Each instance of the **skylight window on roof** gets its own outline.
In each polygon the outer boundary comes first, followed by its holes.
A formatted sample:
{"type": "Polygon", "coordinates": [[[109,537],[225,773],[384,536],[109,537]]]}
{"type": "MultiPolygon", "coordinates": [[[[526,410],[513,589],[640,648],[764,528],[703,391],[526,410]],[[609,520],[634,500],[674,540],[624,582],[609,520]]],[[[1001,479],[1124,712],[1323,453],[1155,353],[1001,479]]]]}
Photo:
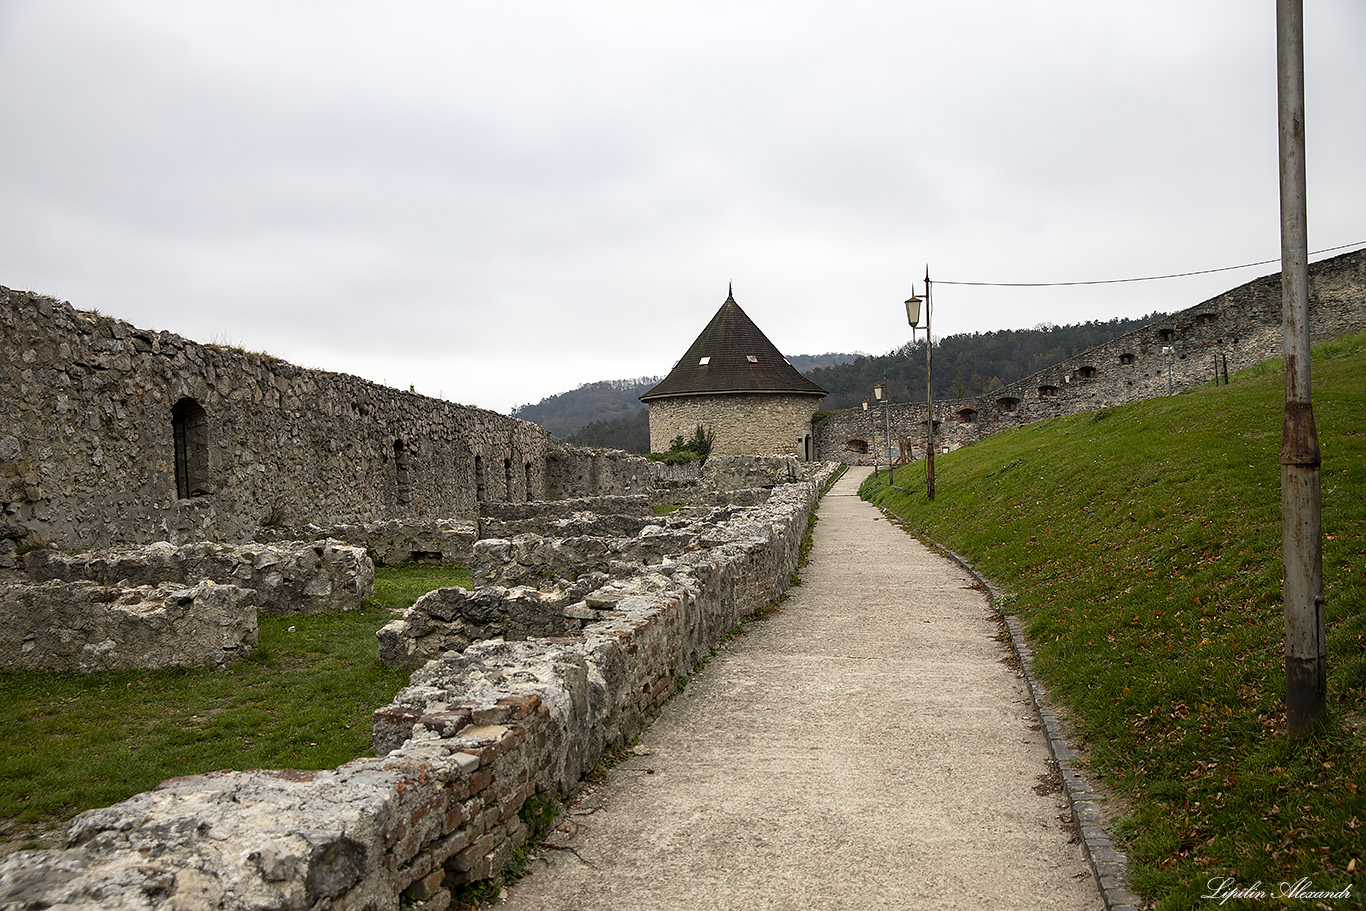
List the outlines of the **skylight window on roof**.
{"type": "Polygon", "coordinates": [[[710,359],[709,355],[704,357],[700,358],[699,362],[699,366],[705,366],[709,364],[710,359]]]}
{"type": "Polygon", "coordinates": [[[748,363],[758,363],[758,358],[754,355],[746,355],[748,363]]]}

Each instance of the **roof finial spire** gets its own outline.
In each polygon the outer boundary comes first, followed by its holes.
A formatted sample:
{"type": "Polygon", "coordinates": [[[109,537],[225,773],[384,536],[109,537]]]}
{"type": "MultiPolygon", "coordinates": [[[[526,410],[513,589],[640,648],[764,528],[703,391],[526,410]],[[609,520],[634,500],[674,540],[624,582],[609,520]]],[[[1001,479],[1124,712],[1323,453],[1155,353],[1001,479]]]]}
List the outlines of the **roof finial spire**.
{"type": "Polygon", "coordinates": [[[733,281],[728,282],[728,296],[727,300],[734,303],[733,292],[733,281]]]}

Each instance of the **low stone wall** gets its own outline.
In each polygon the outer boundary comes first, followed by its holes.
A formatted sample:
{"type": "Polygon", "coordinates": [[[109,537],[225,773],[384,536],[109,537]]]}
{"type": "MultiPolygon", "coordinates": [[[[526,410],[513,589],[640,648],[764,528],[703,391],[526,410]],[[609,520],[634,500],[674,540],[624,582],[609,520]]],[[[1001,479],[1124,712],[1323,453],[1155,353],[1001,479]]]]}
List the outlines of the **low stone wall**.
{"type": "Polygon", "coordinates": [[[570,537],[582,535],[628,537],[637,535],[648,526],[661,524],[662,520],[652,515],[647,516],[580,512],[562,516],[539,516],[517,519],[480,518],[479,525],[481,539],[510,539],[522,534],[531,534],[553,537],[570,537]]]}
{"type": "Polygon", "coordinates": [[[29,575],[35,582],[65,582],[90,581],[109,586],[129,587],[172,583],[183,587],[207,580],[257,591],[260,612],[269,615],[326,613],[357,609],[373,590],[374,565],[363,549],[331,541],[297,542],[277,545],[252,544],[239,546],[204,543],[176,546],[164,543],[71,554],[48,550],[31,551],[23,557],[29,575]]]}
{"type": "Polygon", "coordinates": [[[586,512],[617,515],[648,516],[652,514],[651,497],[647,494],[568,498],[561,500],[544,500],[515,503],[481,503],[480,516],[504,521],[549,517],[564,517],[586,512]]]}
{"type": "Polygon", "coordinates": [[[636,571],[639,565],[660,563],[667,557],[697,547],[697,532],[686,528],[672,529],[659,525],[646,526],[641,535],[627,538],[617,537],[577,536],[566,538],[521,535],[511,540],[491,539],[477,542],[471,567],[475,585],[528,585],[540,588],[553,587],[565,579],[573,579],[586,571],[618,576],[636,571]]]}
{"type": "Polygon", "coordinates": [[[415,668],[450,651],[460,651],[479,641],[491,639],[520,640],[536,637],[560,637],[567,631],[566,609],[582,600],[589,591],[607,579],[599,573],[564,587],[559,587],[547,592],[524,586],[512,588],[489,586],[470,591],[459,587],[437,589],[423,596],[400,617],[391,621],[377,633],[380,659],[386,666],[415,668]]]}
{"type": "Polygon", "coordinates": [[[9,669],[91,672],[96,670],[195,666],[216,667],[245,656],[257,646],[256,592],[234,586],[202,582],[189,588],[172,584],[131,587],[109,587],[92,582],[14,583],[0,586],[0,666],[9,669]]]}
{"type": "Polygon", "coordinates": [[[376,712],[375,745],[388,756],[358,760],[328,772],[229,772],[176,780],[111,807],[82,814],[70,825],[67,850],[16,853],[0,860],[0,905],[79,908],[250,907],[259,911],[318,908],[340,911],[397,907],[401,898],[447,908],[450,888],[497,875],[528,831],[518,812],[531,794],[567,795],[610,746],[637,732],[675,690],[675,684],[739,619],[779,597],[789,584],[818,487],[812,483],[780,487],[756,514],[728,523],[728,542],[641,573],[638,596],[619,603],[610,617],[589,624],[576,636],[511,643],[493,640],[427,664],[390,705],[376,712]]]}
{"type": "Polygon", "coordinates": [[[429,521],[404,519],[371,523],[320,525],[311,524],[295,528],[264,528],[256,533],[257,540],[269,543],[288,541],[333,539],[365,549],[376,566],[390,566],[410,562],[439,562],[445,564],[468,564],[476,534],[476,522],[469,520],[451,520],[441,519],[429,521]]]}
{"type": "Polygon", "coordinates": [[[673,487],[660,491],[657,498],[661,504],[690,506],[696,508],[737,506],[742,507],[756,506],[765,503],[771,494],[773,488],[767,487],[723,490],[705,486],[694,485],[673,487]]]}
{"type": "MultiPolygon", "coordinates": [[[[729,542],[730,535],[726,525],[738,511],[733,508],[686,508],[664,518],[652,517],[639,535],[629,538],[579,535],[563,538],[522,534],[514,539],[490,539],[477,542],[472,569],[478,588],[474,593],[455,586],[428,593],[379,632],[381,661],[391,666],[413,666],[484,639],[519,640],[534,637],[558,636],[605,617],[633,592],[629,588],[645,567],[663,563],[688,551],[729,542]]],[[[597,517],[584,512],[566,520],[577,524],[597,517]]]]}

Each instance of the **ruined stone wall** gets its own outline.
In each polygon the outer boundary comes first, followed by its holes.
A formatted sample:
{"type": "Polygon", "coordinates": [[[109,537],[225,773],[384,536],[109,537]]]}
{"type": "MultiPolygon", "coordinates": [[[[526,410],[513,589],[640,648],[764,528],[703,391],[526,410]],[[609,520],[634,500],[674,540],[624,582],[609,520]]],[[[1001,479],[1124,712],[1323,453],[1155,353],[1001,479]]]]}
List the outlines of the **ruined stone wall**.
{"type": "Polygon", "coordinates": [[[685,395],[649,402],[651,451],[665,452],[676,437],[690,438],[698,425],[709,428],[714,436],[712,455],[765,454],[804,456],[803,440],[811,434],[811,419],[821,400],[814,396],[770,394],[685,395]]]}
{"type": "Polygon", "coordinates": [[[777,488],[766,506],[726,524],[726,542],[643,571],[609,613],[573,636],[517,642],[489,641],[426,664],[390,705],[376,712],[375,741],[380,758],[356,760],[332,771],[221,772],[175,780],[113,806],[79,815],[69,828],[66,850],[19,852],[0,859],[0,906],[50,905],[70,908],[249,907],[264,911],[326,907],[338,911],[397,907],[401,898],[446,908],[452,888],[497,874],[529,833],[517,812],[531,794],[566,795],[609,748],[638,731],[676,689],[675,684],[741,617],[775,600],[789,584],[821,479],[777,488]]]}
{"type": "MultiPolygon", "coordinates": [[[[1060,415],[1082,413],[1167,394],[1169,371],[1171,389],[1177,393],[1224,376],[1282,354],[1281,282],[1279,273],[1262,277],[987,394],[970,399],[934,402],[937,449],[953,449],[998,431],[1060,415]],[[1169,359],[1163,348],[1173,349],[1169,359]]],[[[1315,341],[1366,330],[1366,251],[1357,251],[1310,265],[1310,330],[1315,341]]],[[[878,408],[841,410],[816,423],[814,431],[819,458],[863,465],[886,462],[884,416],[878,408]]],[[[924,402],[887,405],[893,453],[900,456],[902,439],[909,441],[912,458],[924,458],[926,408],[924,402]]]]}
{"type": "Polygon", "coordinates": [[[260,614],[271,615],[329,613],[359,609],[373,590],[374,568],[366,550],[329,541],[273,545],[253,544],[237,546],[203,543],[175,546],[166,542],[70,554],[46,550],[31,551],[25,558],[27,572],[34,582],[67,582],[90,581],[113,589],[170,583],[183,587],[206,581],[255,590],[260,614]]]}
{"type": "Polygon", "coordinates": [[[360,524],[317,525],[312,523],[297,527],[268,526],[257,531],[256,539],[267,543],[304,540],[311,541],[334,539],[356,547],[364,547],[376,566],[389,566],[410,562],[464,564],[469,562],[478,524],[470,520],[426,519],[404,519],[360,524]]]}
{"type": "Polygon", "coordinates": [[[474,520],[479,500],[521,500],[646,491],[650,476],[645,461],[567,447],[530,422],[385,387],[348,375],[301,368],[266,355],[194,342],[168,332],[149,330],[36,295],[0,288],[0,525],[27,530],[30,540],[75,550],[124,543],[249,540],[259,527],[440,518],[474,520]]]}
{"type": "Polygon", "coordinates": [[[0,584],[0,667],[11,669],[89,672],[99,670],[193,666],[216,667],[247,656],[257,645],[257,592],[248,589],[205,582],[190,586],[167,583],[153,586],[111,587],[93,581],[0,584]]]}
{"type": "MultiPolygon", "coordinates": [[[[560,500],[582,497],[648,494],[652,488],[652,476],[649,461],[619,450],[583,448],[562,445],[547,452],[545,487],[545,496],[516,499],[560,500]]],[[[509,498],[488,498],[489,502],[509,498]]]]}

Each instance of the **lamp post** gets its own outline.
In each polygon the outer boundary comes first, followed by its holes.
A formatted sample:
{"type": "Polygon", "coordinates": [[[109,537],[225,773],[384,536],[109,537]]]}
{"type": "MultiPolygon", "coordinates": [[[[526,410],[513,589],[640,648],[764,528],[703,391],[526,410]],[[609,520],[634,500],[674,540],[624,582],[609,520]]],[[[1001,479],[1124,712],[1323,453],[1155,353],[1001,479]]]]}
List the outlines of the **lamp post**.
{"type": "Polygon", "coordinates": [[[884,416],[885,430],[885,447],[889,460],[889,485],[891,484],[894,470],[890,444],[890,423],[888,407],[890,398],[886,375],[884,375],[882,384],[874,387],[875,398],[881,403],[884,416]]]}
{"type": "Polygon", "coordinates": [[[1168,380],[1168,394],[1170,397],[1173,393],[1172,370],[1175,358],[1175,351],[1173,347],[1167,346],[1163,346],[1162,353],[1167,368],[1168,380]]]}
{"type": "MultiPolygon", "coordinates": [[[[879,475],[878,465],[879,467],[877,451],[874,447],[875,465],[875,476],[879,475]]],[[[865,399],[862,403],[862,407],[865,414],[869,409],[869,402],[865,399]]]]}
{"type": "MultiPolygon", "coordinates": [[[[933,422],[931,341],[930,324],[931,302],[931,284],[927,266],[925,280],[926,295],[923,299],[926,336],[926,393],[927,433],[926,437],[927,483],[926,490],[928,499],[933,501],[935,488],[934,473],[934,431],[933,422]]],[[[922,299],[915,295],[913,286],[911,297],[905,301],[908,322],[913,330],[918,328],[922,299]]]]}

